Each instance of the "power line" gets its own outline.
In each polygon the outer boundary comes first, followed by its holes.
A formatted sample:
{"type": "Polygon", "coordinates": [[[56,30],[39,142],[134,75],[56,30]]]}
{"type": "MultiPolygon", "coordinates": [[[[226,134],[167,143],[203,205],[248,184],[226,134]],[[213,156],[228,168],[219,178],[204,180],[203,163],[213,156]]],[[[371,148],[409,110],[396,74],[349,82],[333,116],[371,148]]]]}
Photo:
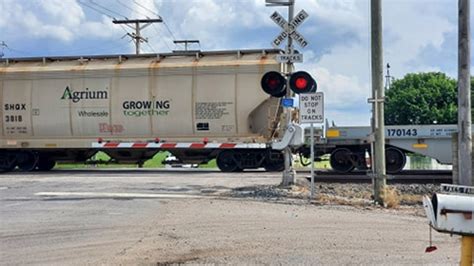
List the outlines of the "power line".
{"type": "Polygon", "coordinates": [[[133,12],[137,12],[137,13],[142,15],[146,17],[144,18],[151,18],[145,14],[138,11],[134,9],[128,5],[119,0],[117,0],[118,4],[122,5],[124,7],[129,10],[133,12]]]}
{"type": "MultiPolygon", "coordinates": [[[[174,35],[166,22],[166,20],[165,22],[162,16],[152,10],[141,4],[135,0],[132,1],[137,5],[137,6],[153,15],[158,17],[162,19],[164,24],[172,39],[173,40],[175,40],[176,39],[174,35]]],[[[161,35],[158,29],[154,24],[153,27],[157,33],[160,38],[161,36],[161,35]]],[[[165,40],[165,44],[170,51],[172,50],[171,48],[165,40]]],[[[141,13],[141,14],[145,15],[146,14],[141,13]]],[[[119,1],[121,0],[117,0],[119,1]]],[[[176,45],[175,46],[176,48],[176,45]]]]}
{"type": "Polygon", "coordinates": [[[160,15],[148,8],[144,6],[135,0],[133,0],[134,3],[143,9],[151,13],[152,14],[157,16],[160,17],[160,15]]]}
{"type": "MultiPolygon", "coordinates": [[[[116,20],[116,18],[95,7],[88,4],[79,0],[78,2],[79,4],[89,8],[99,13],[108,17],[113,20],[116,20]]],[[[130,34],[126,28],[123,25],[119,24],[119,25],[126,33],[122,38],[126,37],[124,36],[129,36],[130,34]]],[[[91,3],[96,5],[97,6],[101,7],[102,6],[95,3],[91,0],[89,0],[91,3]]],[[[112,11],[113,13],[117,14],[122,17],[126,17],[116,12],[112,11]]],[[[108,10],[107,7],[106,10],[108,10]]],[[[109,13],[111,11],[110,9],[109,13]]]]}
{"type": "MultiPolygon", "coordinates": [[[[154,25],[156,24],[152,24],[152,27],[156,32],[158,36],[158,37],[164,39],[162,38],[157,26],[154,25]]],[[[164,41],[165,44],[170,51],[172,50],[166,41],[164,41]]]]}
{"type": "Polygon", "coordinates": [[[151,49],[153,53],[157,53],[155,49],[151,46],[149,42],[146,42],[146,43],[150,49],[151,49]]]}
{"type": "MultiPolygon", "coordinates": [[[[149,19],[151,19],[152,18],[148,15],[134,8],[120,0],[116,0],[118,1],[116,2],[125,8],[133,12],[135,12],[149,19]]],[[[155,24],[152,24],[152,27],[156,33],[159,38],[162,39],[167,48],[171,51],[172,50],[171,48],[165,39],[162,37],[160,32],[155,24]]],[[[137,2],[135,4],[140,8],[146,11],[154,16],[159,17],[157,18],[162,19],[162,17],[158,14],[150,9],[144,6],[137,2]]],[[[151,49],[154,51],[155,51],[153,48],[151,49]]]]}
{"type": "Polygon", "coordinates": [[[113,14],[115,14],[126,19],[128,19],[127,17],[121,14],[110,9],[106,7],[96,3],[96,2],[93,1],[95,0],[89,0],[89,2],[103,9],[108,11],[109,12],[113,14]]]}
{"type": "MultiPolygon", "coordinates": [[[[117,3],[129,10],[133,12],[137,12],[138,14],[142,15],[147,18],[150,19],[150,18],[151,17],[144,13],[139,11],[124,3],[120,0],[117,0],[117,3]]],[[[172,50],[166,41],[162,38],[161,34],[158,29],[158,27],[154,24],[152,24],[152,27],[155,31],[160,39],[163,39],[164,42],[167,47],[170,51],[172,50]]],[[[143,6],[138,3],[136,3],[138,7],[140,7],[151,13],[159,18],[161,18],[159,15],[143,6]]],[[[153,49],[152,49],[153,51],[155,50],[153,49]]]]}
{"type": "Polygon", "coordinates": [[[140,44],[143,42],[148,43],[148,39],[142,37],[141,32],[141,30],[147,27],[153,23],[163,22],[161,18],[158,19],[136,19],[132,20],[128,19],[122,20],[118,20],[114,19],[113,22],[115,24],[123,24],[133,28],[132,26],[128,25],[129,24],[134,24],[134,28],[135,32],[130,34],[131,33],[127,33],[127,35],[131,37],[135,42],[136,50],[136,54],[140,54],[140,44]]]}
{"type": "Polygon", "coordinates": [[[163,19],[163,23],[170,34],[173,40],[177,40],[176,39],[174,35],[166,22],[160,15],[148,8],[144,6],[135,0],[133,0],[134,3],[143,9],[157,16],[162,18],[163,19]]]}
{"type": "Polygon", "coordinates": [[[173,39],[173,40],[177,40],[176,39],[174,35],[166,22],[163,22],[163,23],[173,39]]]}
{"type": "Polygon", "coordinates": [[[86,3],[81,1],[82,0],[78,0],[78,2],[79,4],[89,8],[95,11],[112,19],[116,19],[114,17],[109,15],[102,11],[86,3]]]}

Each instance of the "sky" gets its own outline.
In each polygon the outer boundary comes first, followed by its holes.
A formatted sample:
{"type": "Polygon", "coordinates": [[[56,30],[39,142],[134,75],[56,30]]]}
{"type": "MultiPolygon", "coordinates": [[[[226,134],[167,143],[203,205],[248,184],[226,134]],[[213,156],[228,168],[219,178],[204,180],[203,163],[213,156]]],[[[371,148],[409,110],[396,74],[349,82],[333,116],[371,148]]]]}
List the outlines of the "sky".
{"type": "MultiPolygon", "coordinates": [[[[265,0],[0,0],[0,43],[4,42],[7,46],[0,46],[0,53],[5,58],[18,57],[114,54],[135,53],[135,45],[126,34],[133,31],[127,27],[113,24],[112,19],[163,18],[164,23],[157,23],[144,29],[142,35],[148,38],[148,43],[142,45],[142,53],[164,53],[183,48],[172,43],[177,39],[200,39],[200,45],[189,47],[203,51],[272,48],[271,43],[281,30],[269,17],[275,10],[287,18],[287,7],[265,7],[265,0]]],[[[296,64],[296,69],[308,71],[317,80],[318,90],[325,93],[325,118],[338,124],[348,126],[369,125],[371,113],[367,100],[371,94],[370,59],[370,0],[296,0],[295,13],[303,9],[310,15],[297,29],[309,43],[305,48],[295,46],[304,56],[304,62],[296,64]]],[[[389,62],[391,75],[398,80],[408,73],[435,71],[441,71],[452,77],[457,78],[457,50],[458,0],[384,0],[382,9],[383,23],[383,51],[384,66],[389,62]]],[[[472,16],[471,10],[471,31],[474,31],[472,16]]]]}

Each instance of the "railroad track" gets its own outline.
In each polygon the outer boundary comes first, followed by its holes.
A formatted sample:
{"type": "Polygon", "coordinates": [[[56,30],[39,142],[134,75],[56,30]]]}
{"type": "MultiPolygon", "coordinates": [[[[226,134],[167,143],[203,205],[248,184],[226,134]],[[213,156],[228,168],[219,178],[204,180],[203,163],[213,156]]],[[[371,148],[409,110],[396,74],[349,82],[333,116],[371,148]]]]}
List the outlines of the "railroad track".
{"type": "MultiPolygon", "coordinates": [[[[6,174],[12,175],[31,175],[35,176],[40,175],[70,175],[93,174],[116,175],[152,175],[168,173],[169,174],[187,174],[185,173],[217,174],[222,173],[217,169],[176,168],[144,169],[130,168],[96,168],[94,169],[88,168],[82,169],[56,169],[46,172],[29,172],[13,171],[6,174]]],[[[452,171],[448,170],[407,170],[395,175],[389,175],[388,183],[433,183],[437,184],[442,183],[452,183],[452,171]]],[[[371,179],[365,171],[355,171],[350,173],[344,174],[326,170],[315,171],[315,182],[336,182],[340,183],[347,182],[370,183],[371,179]]],[[[280,172],[266,172],[262,169],[257,169],[253,170],[248,170],[242,173],[234,173],[235,175],[244,174],[263,174],[266,176],[281,176],[280,172]]],[[[311,180],[309,170],[303,169],[297,169],[298,176],[306,176],[309,181],[311,180]]],[[[226,173],[226,175],[232,175],[232,173],[226,173]]]]}
{"type": "MultiPolygon", "coordinates": [[[[447,183],[452,183],[452,170],[406,170],[394,175],[388,175],[387,183],[447,183]]],[[[338,173],[330,171],[315,171],[315,182],[371,182],[372,178],[364,171],[358,171],[345,174],[338,173]]],[[[310,180],[311,178],[308,172],[307,180],[310,180]]]]}

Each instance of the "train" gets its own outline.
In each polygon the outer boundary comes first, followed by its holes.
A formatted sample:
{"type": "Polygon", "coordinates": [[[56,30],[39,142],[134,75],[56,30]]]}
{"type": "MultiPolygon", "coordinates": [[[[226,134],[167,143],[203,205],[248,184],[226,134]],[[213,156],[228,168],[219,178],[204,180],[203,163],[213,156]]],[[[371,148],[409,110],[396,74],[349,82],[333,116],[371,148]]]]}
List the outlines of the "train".
{"type": "Polygon", "coordinates": [[[281,171],[284,167],[284,158],[281,149],[276,149],[279,139],[292,140],[284,137],[288,129],[292,132],[301,132],[298,126],[282,126],[284,117],[279,98],[271,97],[260,89],[261,76],[270,71],[283,72],[284,65],[275,59],[282,51],[275,49],[252,50],[177,52],[162,54],[80,56],[59,57],[5,58],[0,60],[0,101],[1,105],[0,170],[6,172],[17,168],[21,171],[50,170],[59,162],[85,162],[101,150],[118,163],[142,163],[161,151],[168,151],[182,163],[199,164],[215,159],[219,168],[223,171],[230,172],[262,167],[269,171],[281,171]]]}
{"type": "MultiPolygon", "coordinates": [[[[220,171],[235,172],[250,169],[263,168],[268,171],[283,171],[285,162],[283,150],[288,148],[294,153],[306,158],[310,157],[309,133],[302,128],[295,117],[286,118],[280,93],[273,98],[262,87],[262,78],[267,73],[286,73],[285,65],[276,59],[283,51],[276,49],[255,50],[199,51],[157,54],[16,58],[0,58],[0,171],[6,172],[15,169],[22,171],[50,170],[59,162],[81,163],[90,161],[97,152],[104,152],[116,163],[142,164],[160,151],[170,152],[180,164],[203,164],[215,158],[220,171]]],[[[386,126],[386,161],[388,173],[398,173],[404,168],[407,153],[417,153],[437,159],[441,163],[452,163],[451,134],[457,130],[456,125],[436,125],[414,126],[386,126]]],[[[315,140],[316,159],[329,153],[332,170],[343,173],[370,168],[371,135],[369,127],[330,127],[326,125],[325,130],[319,129],[315,140]]]]}
{"type": "MultiPolygon", "coordinates": [[[[401,172],[405,166],[407,154],[416,154],[421,155],[435,159],[442,164],[452,164],[453,153],[452,150],[452,134],[457,132],[457,125],[445,125],[433,124],[431,125],[393,125],[385,126],[385,152],[386,172],[390,174],[395,174],[401,172]]],[[[330,126],[326,122],[326,126],[315,129],[316,134],[314,138],[315,144],[314,146],[315,158],[319,158],[329,153],[329,162],[332,169],[337,172],[342,173],[348,173],[354,170],[368,170],[373,165],[371,153],[373,140],[372,131],[370,127],[366,126],[330,126]]],[[[310,158],[310,136],[308,128],[305,132],[305,144],[300,147],[298,151],[302,157],[310,158]]]]}

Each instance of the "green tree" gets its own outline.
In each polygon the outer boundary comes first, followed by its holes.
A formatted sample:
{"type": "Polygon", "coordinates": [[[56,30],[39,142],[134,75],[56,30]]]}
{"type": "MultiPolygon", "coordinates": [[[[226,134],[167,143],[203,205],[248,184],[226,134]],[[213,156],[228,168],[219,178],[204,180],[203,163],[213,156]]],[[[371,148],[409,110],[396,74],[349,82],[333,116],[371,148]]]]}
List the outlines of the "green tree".
{"type": "MultiPolygon", "coordinates": [[[[457,123],[457,82],[443,73],[434,72],[424,73],[407,74],[404,78],[394,81],[391,85],[390,89],[386,92],[385,115],[385,125],[391,125],[418,124],[431,124],[435,123],[442,124],[453,124],[457,123]]],[[[471,89],[473,80],[471,79],[471,89]]]]}
{"type": "Polygon", "coordinates": [[[474,76],[471,76],[470,85],[471,83],[471,116],[474,120],[474,76]]]}

